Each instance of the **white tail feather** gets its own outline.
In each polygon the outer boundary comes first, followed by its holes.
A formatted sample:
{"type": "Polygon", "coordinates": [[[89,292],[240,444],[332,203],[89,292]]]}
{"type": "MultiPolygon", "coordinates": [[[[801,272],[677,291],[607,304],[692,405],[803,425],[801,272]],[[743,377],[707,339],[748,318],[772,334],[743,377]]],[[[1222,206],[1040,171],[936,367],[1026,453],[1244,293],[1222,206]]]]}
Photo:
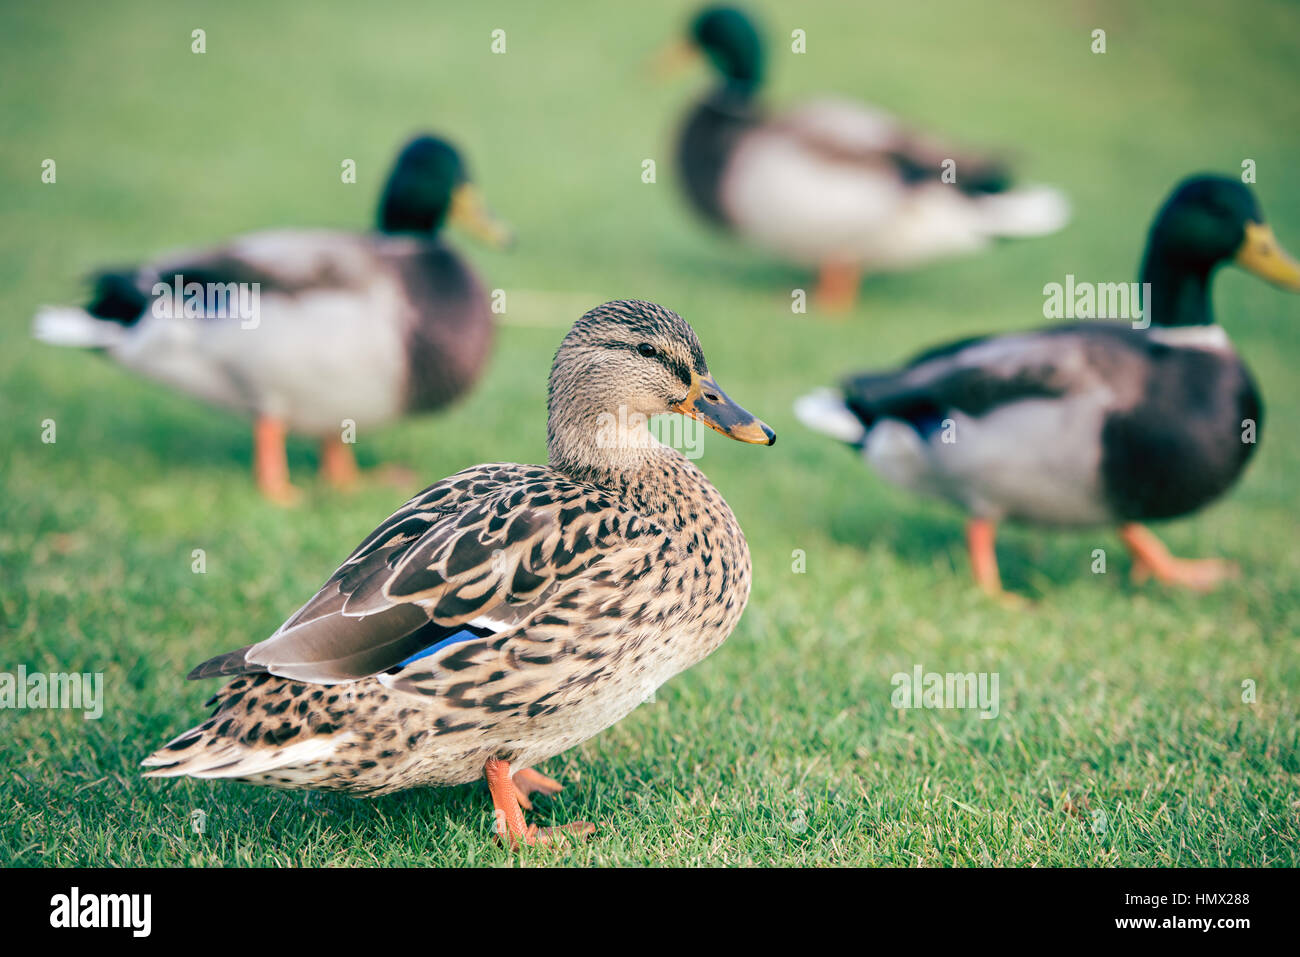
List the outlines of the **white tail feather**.
{"type": "Polygon", "coordinates": [[[1044,235],[1058,231],[1069,222],[1071,211],[1069,201],[1059,190],[1045,186],[1030,186],[1015,189],[1009,192],[982,196],[976,200],[983,216],[984,228],[989,235],[1008,238],[1017,238],[1044,235]]]}
{"type": "Polygon", "coordinates": [[[39,341],[58,346],[85,348],[108,348],[120,344],[127,334],[126,328],[117,322],[99,319],[79,308],[46,306],[37,311],[33,321],[32,334],[39,341]]]}
{"type": "MultiPolygon", "coordinates": [[[[145,773],[144,777],[165,777],[190,776],[203,779],[249,777],[301,764],[309,764],[332,755],[341,741],[338,736],[310,738],[281,748],[260,746],[251,748],[232,742],[225,743],[191,756],[179,755],[173,758],[163,749],[143,760],[142,765],[154,769],[145,773]]],[[[200,741],[194,748],[203,747],[200,741]]]]}
{"type": "Polygon", "coordinates": [[[794,405],[795,414],[804,425],[838,440],[852,444],[859,444],[865,439],[866,431],[861,421],[848,409],[840,395],[829,389],[822,389],[798,398],[794,405]]]}

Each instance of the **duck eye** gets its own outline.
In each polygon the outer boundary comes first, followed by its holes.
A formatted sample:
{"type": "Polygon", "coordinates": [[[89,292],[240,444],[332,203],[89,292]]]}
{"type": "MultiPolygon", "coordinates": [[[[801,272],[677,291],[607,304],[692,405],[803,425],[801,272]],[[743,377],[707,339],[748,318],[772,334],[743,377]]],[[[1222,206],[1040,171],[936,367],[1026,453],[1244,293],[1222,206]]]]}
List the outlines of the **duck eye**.
{"type": "Polygon", "coordinates": [[[637,350],[640,355],[647,358],[654,358],[658,353],[655,347],[648,343],[643,342],[637,346],[637,350]]]}

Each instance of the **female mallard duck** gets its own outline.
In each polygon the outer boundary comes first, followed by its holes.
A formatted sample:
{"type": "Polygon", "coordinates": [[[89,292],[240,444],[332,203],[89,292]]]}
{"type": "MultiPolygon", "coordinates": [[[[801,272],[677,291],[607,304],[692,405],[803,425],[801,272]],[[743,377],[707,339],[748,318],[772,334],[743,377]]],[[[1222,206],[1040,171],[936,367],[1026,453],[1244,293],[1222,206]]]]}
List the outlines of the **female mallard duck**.
{"type": "Polygon", "coordinates": [[[772,445],[774,433],[729,399],[712,379],[694,331],[680,316],[651,302],[625,301],[601,305],[577,321],[556,352],[548,389],[548,466],[497,464],[469,468],[423,490],[379,526],[306,604],[266,640],[209,660],[189,677],[238,676],[212,699],[214,715],[144,760],[150,775],[230,778],[281,787],[322,789],[376,795],[420,785],[456,785],[485,775],[505,838],[531,843],[551,836],[523,825],[528,790],[559,788],[530,767],[583,741],[628,714],[660,684],[713,652],[735,626],[749,597],[751,570],[746,539],[724,499],[690,460],[651,438],[645,420],[658,413],[680,411],[739,441],[772,445]]]}
{"type": "Polygon", "coordinates": [[[1236,180],[1201,175],[1179,184],[1159,211],[1150,232],[1141,271],[1142,283],[1149,283],[1142,328],[1120,322],[1072,322],[1030,332],[969,339],[929,350],[897,371],[861,375],[846,381],[841,394],[819,393],[800,399],[795,411],[806,424],[858,447],[867,461],[892,483],[956,503],[969,511],[968,542],[976,583],[992,594],[1001,590],[994,546],[995,523],[1003,518],[1059,526],[1115,523],[1134,558],[1133,576],[1204,590],[1214,586],[1233,570],[1226,562],[1177,560],[1141,522],[1186,515],[1220,496],[1235,482],[1254,450],[1263,410],[1250,374],[1213,317],[1209,291],[1215,268],[1229,260],[1284,288],[1300,292],[1300,266],[1280,249],[1251,191],[1236,180]]]}
{"type": "Polygon", "coordinates": [[[255,475],[264,494],[283,503],[294,498],[285,456],[286,430],[321,438],[321,470],[329,481],[347,485],[357,473],[351,447],[340,439],[347,425],[361,429],[407,413],[440,408],[469,389],[486,363],[493,335],[487,294],[471,270],[436,234],[447,219],[491,242],[502,243],[509,235],[486,214],[457,151],[442,139],[422,135],[408,143],[396,161],[381,199],[377,234],[317,230],[259,232],[244,236],[216,249],[166,256],[140,268],[98,274],[90,304],[84,308],[45,308],[35,317],[34,336],[50,344],[97,348],[130,369],[212,403],[255,416],[255,475]]]}
{"type": "Polygon", "coordinates": [[[853,305],[862,271],[904,268],[931,259],[980,249],[996,237],[1030,236],[1056,231],[1068,220],[1068,205],[1057,191],[1045,188],[1010,189],[1010,174],[999,164],[960,154],[909,131],[884,112],[839,100],[819,101],[770,117],[756,98],[764,75],[762,43],[753,21],[741,10],[710,6],[694,18],[688,38],[664,62],[702,51],[720,75],[720,84],[691,110],[678,140],[678,164],[688,198],[703,217],[792,262],[820,269],[817,299],[827,311],[840,311],[853,305]]]}

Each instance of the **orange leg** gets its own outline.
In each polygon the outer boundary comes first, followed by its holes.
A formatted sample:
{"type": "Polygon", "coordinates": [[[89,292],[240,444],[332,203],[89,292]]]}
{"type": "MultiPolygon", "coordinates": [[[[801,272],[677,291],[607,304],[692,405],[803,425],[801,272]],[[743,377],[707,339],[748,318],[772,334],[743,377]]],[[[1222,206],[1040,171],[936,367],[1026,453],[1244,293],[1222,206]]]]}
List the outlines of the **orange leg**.
{"type": "Polygon", "coordinates": [[[1189,560],[1173,557],[1164,544],[1148,528],[1131,522],[1121,527],[1120,536],[1134,558],[1131,576],[1134,583],[1140,584],[1153,577],[1164,584],[1177,585],[1201,592],[1210,591],[1226,580],[1237,576],[1238,570],[1234,564],[1216,559],[1189,560]]]}
{"type": "Polygon", "coordinates": [[[521,842],[527,845],[564,845],[569,835],[584,837],[596,831],[594,825],[586,822],[578,822],[553,828],[539,828],[535,825],[526,826],[519,799],[520,793],[511,777],[509,764],[494,757],[488,759],[485,766],[485,774],[493,802],[496,821],[495,828],[498,837],[514,850],[521,842]]]}
{"type": "Polygon", "coordinates": [[[264,416],[257,419],[254,429],[254,470],[257,483],[264,496],[271,501],[283,505],[291,504],[298,499],[298,491],[290,484],[285,443],[286,431],[283,423],[276,419],[264,416]]]}
{"type": "Polygon", "coordinates": [[[820,267],[815,299],[820,311],[831,314],[842,314],[851,309],[856,300],[862,269],[856,265],[826,263],[820,267]]]}
{"type": "Polygon", "coordinates": [[[518,802],[513,782],[510,777],[509,764],[492,757],[487,760],[485,767],[485,774],[494,806],[494,831],[499,839],[508,843],[510,847],[514,848],[522,837],[526,840],[527,834],[523,813],[518,802]]]}
{"type": "Polygon", "coordinates": [[[995,597],[1003,595],[995,548],[996,525],[992,520],[972,518],[967,523],[967,540],[971,566],[977,585],[986,593],[995,597]]]}
{"type": "Polygon", "coordinates": [[[532,810],[532,803],[529,796],[536,791],[550,796],[560,792],[563,786],[559,782],[531,769],[523,769],[512,775],[519,805],[526,810],[532,810]]]}
{"type": "Polygon", "coordinates": [[[327,436],[320,441],[320,471],[323,478],[331,485],[337,488],[351,488],[356,484],[358,477],[358,469],[351,446],[335,436],[327,436]]]}

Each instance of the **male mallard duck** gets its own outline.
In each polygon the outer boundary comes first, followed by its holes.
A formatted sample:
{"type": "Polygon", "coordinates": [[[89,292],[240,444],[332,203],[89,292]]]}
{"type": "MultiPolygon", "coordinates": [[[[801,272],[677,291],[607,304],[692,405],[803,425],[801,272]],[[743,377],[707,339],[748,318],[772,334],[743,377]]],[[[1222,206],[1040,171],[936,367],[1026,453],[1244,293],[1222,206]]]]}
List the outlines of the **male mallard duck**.
{"type": "Polygon", "coordinates": [[[469,468],[423,490],[374,530],[315,595],[268,639],[200,664],[189,677],[238,676],[212,699],[214,715],[144,760],[151,776],[221,777],[289,788],[308,788],[376,795],[420,785],[456,785],[486,776],[503,834],[513,844],[551,838],[522,820],[529,790],[559,788],[531,767],[579,743],[628,714],[663,682],[707,656],[729,635],[746,605],[752,576],[747,543],[730,508],[702,472],[678,452],[652,439],[645,421],[657,413],[680,411],[739,441],[772,445],[775,433],[729,399],[713,380],[691,325],[670,310],[649,302],[625,301],[603,304],[578,320],[559,347],[549,379],[548,466],[494,464],[469,468]]]}
{"type": "Polygon", "coordinates": [[[1054,232],[1068,221],[1068,205],[1057,191],[1042,187],[1011,190],[1009,173],[999,164],[959,153],[908,130],[883,111],[840,100],[821,100],[771,117],[757,100],[764,72],[762,43],[754,23],[742,10],[709,6],[692,21],[688,39],[663,58],[664,65],[702,51],[720,75],[720,83],[688,115],[678,143],[678,164],[688,199],[703,217],[794,263],[819,268],[818,302],[830,312],[852,306],[863,270],[880,271],[907,267],[934,258],[977,250],[998,237],[1020,237],[1054,232]],[[945,163],[954,163],[955,182],[944,182],[945,163]]]}
{"type": "Polygon", "coordinates": [[[1281,250],[1251,191],[1236,180],[1200,175],[1178,185],[1154,218],[1141,269],[1141,282],[1150,283],[1143,329],[1122,322],[1071,322],[1029,332],[970,339],[928,350],[897,371],[861,375],[846,381],[841,393],[817,393],[798,400],[795,411],[804,423],[859,448],[867,461],[892,483],[956,503],[969,511],[968,542],[976,582],[989,593],[1001,592],[994,545],[995,522],[1004,518],[1063,527],[1114,522],[1134,558],[1133,576],[1208,590],[1233,571],[1226,562],[1175,559],[1141,522],[1186,515],[1220,496],[1235,482],[1255,448],[1262,415],[1261,400],[1249,372],[1213,318],[1209,289],[1215,269],[1228,260],[1284,288],[1300,292],[1300,266],[1281,250]]]}
{"type": "Polygon", "coordinates": [[[508,236],[486,213],[457,151],[442,139],[420,135],[405,146],[391,172],[379,208],[378,233],[358,234],[325,230],[268,231],[246,235],[215,249],[164,256],[142,267],[98,274],[90,303],[84,309],[47,307],[37,314],[32,334],[50,344],[98,348],[126,367],[202,399],[255,416],[255,474],[262,491],[277,502],[293,499],[284,446],[286,430],[320,437],[323,475],[338,484],[350,483],[357,471],[349,443],[340,440],[346,427],[363,428],[409,413],[440,408],[469,389],[486,363],[493,335],[487,295],[472,271],[436,234],[447,219],[496,244],[508,236]]]}

